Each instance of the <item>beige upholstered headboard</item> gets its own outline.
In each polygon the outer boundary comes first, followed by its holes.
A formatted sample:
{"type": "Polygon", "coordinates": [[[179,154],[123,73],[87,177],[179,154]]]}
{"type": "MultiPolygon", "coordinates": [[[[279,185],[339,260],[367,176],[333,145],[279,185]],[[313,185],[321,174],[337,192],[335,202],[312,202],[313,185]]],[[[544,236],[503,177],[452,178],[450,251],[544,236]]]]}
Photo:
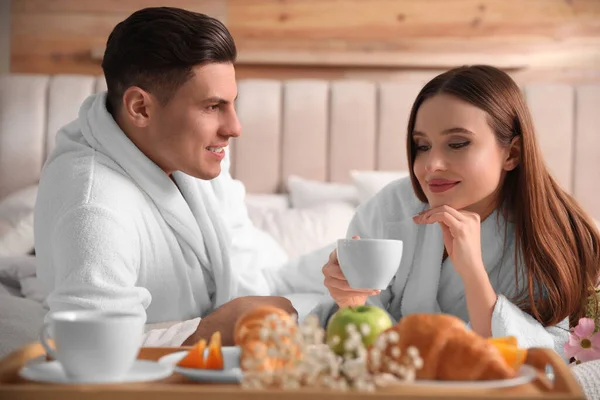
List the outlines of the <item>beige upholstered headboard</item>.
{"type": "MultiPolygon", "coordinates": [[[[397,82],[337,81],[299,80],[289,81],[260,80],[241,80],[239,84],[238,111],[244,134],[232,144],[233,175],[244,182],[249,193],[272,193],[284,190],[286,177],[293,174],[316,180],[343,182],[349,181],[349,170],[406,170],[405,140],[408,112],[422,84],[397,82]]],[[[44,159],[53,146],[55,133],[60,127],[76,117],[79,106],[88,95],[105,88],[104,78],[76,75],[65,76],[9,75],[0,76],[0,198],[20,188],[36,182],[44,159]]],[[[600,219],[600,128],[600,85],[572,86],[561,84],[534,84],[523,88],[537,128],[539,142],[549,167],[562,186],[576,197],[591,214],[600,219]]]]}

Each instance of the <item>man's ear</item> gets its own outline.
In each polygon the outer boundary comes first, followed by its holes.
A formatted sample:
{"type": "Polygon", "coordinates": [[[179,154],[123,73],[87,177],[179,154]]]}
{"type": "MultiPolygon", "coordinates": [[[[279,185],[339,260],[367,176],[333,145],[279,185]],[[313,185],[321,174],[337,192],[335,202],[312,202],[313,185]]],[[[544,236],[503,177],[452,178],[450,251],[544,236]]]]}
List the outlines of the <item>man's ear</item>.
{"type": "Polygon", "coordinates": [[[509,171],[513,170],[519,165],[521,158],[521,152],[522,148],[521,143],[521,136],[517,136],[512,139],[507,157],[504,163],[504,170],[509,171]]]}
{"type": "Polygon", "coordinates": [[[145,127],[148,125],[150,116],[155,105],[154,98],[149,93],[138,87],[132,86],[127,89],[123,95],[124,116],[136,127],[145,127]]]}

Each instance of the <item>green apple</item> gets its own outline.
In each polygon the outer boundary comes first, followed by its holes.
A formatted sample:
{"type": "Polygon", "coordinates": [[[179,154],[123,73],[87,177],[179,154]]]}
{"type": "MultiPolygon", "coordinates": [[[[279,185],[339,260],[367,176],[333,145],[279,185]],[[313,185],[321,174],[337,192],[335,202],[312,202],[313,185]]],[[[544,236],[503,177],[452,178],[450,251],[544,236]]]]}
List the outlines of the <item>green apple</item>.
{"type": "Polygon", "coordinates": [[[393,324],[387,312],[379,307],[364,305],[362,306],[341,308],[331,316],[326,329],[326,338],[327,342],[336,354],[341,355],[345,354],[344,347],[344,343],[348,336],[347,326],[353,324],[357,330],[361,333],[363,345],[367,348],[373,344],[380,333],[390,328],[393,324]],[[335,339],[336,335],[339,339],[335,339]],[[368,326],[365,330],[365,325],[368,326]]]}

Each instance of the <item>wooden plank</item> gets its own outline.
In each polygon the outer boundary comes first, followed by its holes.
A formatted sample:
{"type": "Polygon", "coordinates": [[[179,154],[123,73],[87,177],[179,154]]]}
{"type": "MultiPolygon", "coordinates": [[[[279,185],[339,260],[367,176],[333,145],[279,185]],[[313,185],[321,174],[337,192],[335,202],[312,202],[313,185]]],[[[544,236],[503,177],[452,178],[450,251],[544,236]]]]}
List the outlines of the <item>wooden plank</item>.
{"type": "Polygon", "coordinates": [[[442,0],[417,1],[411,0],[371,0],[367,2],[362,0],[345,0],[342,7],[338,0],[315,0],[293,1],[267,0],[229,0],[228,19],[237,39],[242,41],[265,38],[271,38],[274,46],[291,38],[310,39],[317,46],[330,48],[352,39],[360,44],[382,42],[380,46],[393,43],[407,43],[415,38],[432,37],[458,37],[462,38],[485,37],[491,38],[520,36],[524,39],[547,41],[561,39],[567,36],[597,36],[600,32],[600,2],[593,0],[575,0],[571,1],[555,0],[442,0]],[[324,39],[336,40],[341,43],[328,43],[324,39]]]}
{"type": "Polygon", "coordinates": [[[334,182],[346,183],[352,181],[349,173],[352,169],[363,170],[374,170],[376,165],[375,159],[376,153],[376,87],[373,83],[354,81],[340,81],[332,83],[331,90],[330,133],[329,160],[329,179],[334,182]]]}
{"type": "Polygon", "coordinates": [[[148,7],[166,6],[177,7],[208,14],[217,18],[225,18],[227,10],[227,0],[171,0],[168,2],[156,0],[106,0],[102,1],[60,0],[14,0],[12,3],[12,13],[84,13],[97,14],[132,13],[133,11],[148,7]]]}
{"type": "MultiPolygon", "coordinates": [[[[364,67],[317,67],[295,66],[277,66],[249,65],[237,64],[236,69],[236,74],[239,79],[254,78],[265,78],[285,80],[290,79],[321,79],[336,80],[343,79],[377,81],[426,82],[445,70],[414,68],[386,68],[364,67]]],[[[548,82],[578,84],[600,82],[600,68],[588,67],[590,68],[530,68],[509,73],[518,84],[523,85],[538,82],[548,82]]]]}
{"type": "Polygon", "coordinates": [[[595,85],[582,85],[576,89],[576,126],[575,147],[574,172],[574,194],[584,209],[592,215],[595,219],[600,220],[600,182],[597,177],[600,170],[600,114],[598,106],[600,102],[600,85],[595,85]]]}
{"type": "MultiPolygon", "coordinates": [[[[13,10],[11,18],[11,71],[15,72],[44,73],[52,74],[59,73],[82,73],[97,74],[101,73],[100,60],[94,58],[92,52],[98,48],[104,48],[108,36],[114,27],[129,15],[131,11],[121,11],[125,7],[116,8],[115,12],[94,14],[82,5],[90,2],[70,2],[65,0],[57,3],[63,4],[68,11],[58,12],[60,8],[52,9],[57,12],[20,12],[13,10]],[[71,3],[75,3],[71,8],[65,6],[71,3]]],[[[209,1],[205,6],[196,7],[197,11],[203,11],[213,3],[209,1]]]]}
{"type": "MultiPolygon", "coordinates": [[[[449,42],[440,38],[435,41],[433,48],[426,47],[426,43],[420,48],[409,50],[380,51],[326,50],[308,50],[298,49],[294,50],[266,49],[261,50],[243,49],[238,50],[237,63],[242,65],[316,67],[354,67],[447,69],[462,65],[487,64],[509,71],[517,71],[532,67],[539,68],[549,67],[556,68],[591,66],[595,69],[600,63],[600,38],[591,43],[570,39],[557,44],[547,45],[540,44],[534,46],[521,43],[504,43],[502,47],[491,51],[490,45],[484,41],[476,39],[472,40],[468,50],[460,50],[462,40],[449,42]]],[[[104,45],[92,48],[92,57],[101,61],[104,51],[104,45]]]]}
{"type": "Polygon", "coordinates": [[[570,1],[556,0],[435,0],[424,2],[409,0],[372,0],[368,2],[357,0],[345,0],[342,8],[337,0],[310,0],[291,2],[275,0],[229,0],[228,16],[229,26],[239,46],[241,63],[289,65],[357,65],[450,67],[465,64],[483,63],[506,67],[517,68],[526,65],[566,66],[599,65],[600,56],[600,2],[593,0],[570,1]]]}
{"type": "MultiPolygon", "coordinates": [[[[276,0],[174,0],[168,4],[213,14],[223,15],[237,42],[241,65],[248,65],[249,74],[267,76],[273,66],[286,67],[287,78],[329,78],[333,76],[360,79],[362,75],[391,80],[403,73],[397,67],[445,69],[460,64],[486,63],[508,68],[517,68],[523,65],[549,70],[568,81],[588,82],[598,78],[600,59],[600,0],[527,0],[434,0],[417,3],[413,0],[345,0],[342,7],[337,0],[280,1],[276,0]],[[582,71],[570,75],[568,71],[582,71]]],[[[17,72],[62,73],[99,73],[98,60],[93,60],[92,50],[102,48],[111,29],[137,8],[161,4],[155,0],[109,0],[105,2],[66,0],[14,0],[11,15],[11,71],[17,72]]]]}
{"type": "Polygon", "coordinates": [[[538,143],[546,164],[557,182],[569,193],[573,193],[572,181],[573,169],[573,153],[575,132],[574,131],[574,105],[575,99],[573,87],[567,85],[553,84],[531,84],[524,88],[527,103],[532,115],[538,143]]]}
{"type": "Polygon", "coordinates": [[[422,52],[382,51],[369,52],[368,57],[365,52],[353,51],[293,51],[277,50],[249,51],[240,50],[237,62],[246,65],[258,64],[263,65],[329,66],[346,66],[397,67],[451,68],[461,64],[489,64],[505,69],[520,69],[529,66],[531,57],[525,57],[521,54],[500,54],[492,55],[479,52],[436,52],[426,53],[422,52]]]}
{"type": "Polygon", "coordinates": [[[282,177],[284,181],[291,173],[308,179],[323,181],[327,180],[327,159],[329,120],[328,116],[329,90],[328,82],[320,80],[292,80],[284,83],[282,155],[282,177]]]}
{"type": "MultiPolygon", "coordinates": [[[[40,37],[63,38],[68,38],[73,35],[77,35],[83,37],[90,37],[103,38],[105,42],[113,28],[120,22],[128,17],[129,13],[97,14],[83,13],[29,13],[25,14],[19,13],[13,13],[11,22],[11,35],[18,37],[31,37],[36,38],[40,37]]],[[[17,51],[26,51],[27,49],[17,49],[17,51]]]]}

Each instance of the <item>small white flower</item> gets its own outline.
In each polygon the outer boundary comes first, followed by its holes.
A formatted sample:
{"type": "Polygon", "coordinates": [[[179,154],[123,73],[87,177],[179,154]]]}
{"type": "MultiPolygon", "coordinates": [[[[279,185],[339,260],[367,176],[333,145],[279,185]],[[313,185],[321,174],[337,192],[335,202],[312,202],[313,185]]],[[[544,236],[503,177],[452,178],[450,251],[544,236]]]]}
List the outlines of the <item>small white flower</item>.
{"type": "Polygon", "coordinates": [[[406,375],[408,370],[405,366],[401,365],[398,365],[396,371],[400,376],[404,376],[406,375]]]}
{"type": "Polygon", "coordinates": [[[394,343],[392,344],[398,343],[399,339],[399,335],[396,331],[392,330],[389,330],[387,336],[388,336],[387,338],[390,343],[394,343]]]}
{"type": "Polygon", "coordinates": [[[374,347],[382,351],[386,349],[387,346],[386,335],[380,334],[377,338],[374,347]]]}
{"type": "Polygon", "coordinates": [[[419,351],[416,347],[412,346],[409,346],[407,349],[407,354],[413,359],[420,356],[419,351]]]}
{"type": "Polygon", "coordinates": [[[369,335],[371,331],[371,326],[366,323],[362,323],[360,327],[360,331],[363,336],[365,336],[369,335]]]}
{"type": "Polygon", "coordinates": [[[423,366],[423,362],[422,358],[418,357],[414,359],[413,360],[413,366],[417,369],[421,369],[423,366]]]}
{"type": "Polygon", "coordinates": [[[391,350],[391,355],[395,358],[399,358],[401,354],[401,351],[399,347],[393,347],[391,350]]]}
{"type": "Polygon", "coordinates": [[[357,329],[355,324],[347,324],[345,328],[347,333],[350,334],[357,332],[357,329]]]}

